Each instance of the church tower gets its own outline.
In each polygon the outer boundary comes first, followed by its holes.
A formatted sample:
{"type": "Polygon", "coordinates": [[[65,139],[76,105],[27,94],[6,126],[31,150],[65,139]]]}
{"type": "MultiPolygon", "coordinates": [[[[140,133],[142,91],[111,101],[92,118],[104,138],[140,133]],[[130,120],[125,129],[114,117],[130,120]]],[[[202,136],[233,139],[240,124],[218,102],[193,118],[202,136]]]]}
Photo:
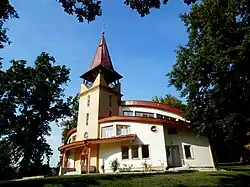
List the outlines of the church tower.
{"type": "Polygon", "coordinates": [[[121,99],[121,93],[119,80],[123,77],[114,70],[108,49],[103,32],[93,60],[91,65],[88,71],[80,76],[83,80],[83,82],[81,85],[79,104],[79,110],[77,128],[77,141],[86,139],[99,138],[99,130],[98,119],[99,119],[111,116],[119,116],[119,106],[121,99]]]}

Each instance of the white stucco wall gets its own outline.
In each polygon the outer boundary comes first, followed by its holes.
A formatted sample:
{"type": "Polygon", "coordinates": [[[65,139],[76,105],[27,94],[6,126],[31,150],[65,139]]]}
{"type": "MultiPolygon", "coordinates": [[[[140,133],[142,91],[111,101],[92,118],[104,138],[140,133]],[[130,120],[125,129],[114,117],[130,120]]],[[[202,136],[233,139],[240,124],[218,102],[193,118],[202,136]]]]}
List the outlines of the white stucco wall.
{"type": "MultiPolygon", "coordinates": [[[[137,135],[136,140],[131,143],[125,142],[124,143],[100,144],[99,161],[99,168],[104,164],[106,172],[111,172],[110,163],[110,161],[115,160],[113,159],[117,158],[121,165],[126,164],[133,164],[133,169],[142,168],[142,162],[147,161],[148,164],[152,164],[152,166],[160,167],[161,166],[161,162],[160,161],[164,162],[165,160],[165,167],[166,165],[166,159],[165,142],[164,137],[163,126],[161,125],[156,125],[158,129],[157,133],[151,131],[151,126],[153,126],[153,124],[140,123],[132,122],[113,122],[109,123],[106,123],[100,124],[102,128],[104,126],[119,124],[124,125],[130,125],[131,130],[131,134],[135,134],[137,135]],[[149,152],[150,158],[146,159],[132,159],[122,160],[121,149],[121,145],[132,145],[137,145],[141,144],[145,144],[149,145],[149,152]]],[[[139,158],[140,156],[140,152],[141,152],[139,147],[139,158]]]]}
{"type": "MultiPolygon", "coordinates": [[[[187,167],[195,168],[200,169],[205,168],[213,170],[214,168],[214,164],[211,151],[210,145],[207,137],[203,136],[197,137],[197,136],[194,132],[190,132],[181,130],[178,134],[174,135],[167,135],[165,141],[166,139],[166,145],[179,145],[180,152],[182,160],[182,164],[187,167]],[[194,158],[188,159],[185,156],[184,148],[184,145],[191,145],[191,153],[193,157],[194,158]]],[[[167,128],[164,128],[165,131],[167,131],[167,128]]]]}
{"type": "MultiPolygon", "coordinates": [[[[214,165],[211,151],[209,143],[208,138],[204,136],[197,138],[196,133],[192,132],[187,129],[181,129],[177,134],[173,135],[167,135],[167,126],[157,125],[153,124],[130,122],[113,122],[107,123],[100,124],[101,127],[113,125],[117,124],[124,125],[130,125],[130,134],[136,134],[137,136],[135,141],[131,143],[126,142],[120,143],[102,144],[100,145],[99,160],[99,169],[104,164],[106,172],[112,172],[109,162],[117,158],[121,165],[121,167],[125,164],[133,164],[133,169],[142,169],[142,162],[146,161],[154,167],[161,168],[162,164],[166,167],[167,166],[166,149],[166,145],[178,145],[179,147],[181,161],[182,167],[187,168],[202,170],[214,170],[214,165]],[[122,160],[121,151],[121,145],[132,145],[135,144],[149,144],[150,159],[132,159],[122,160]],[[191,150],[193,157],[190,159],[185,158],[184,145],[191,145],[191,150]],[[156,133],[151,131],[151,126],[156,125],[159,131],[156,133]]],[[[139,157],[141,152],[139,147],[139,157]]]]}
{"type": "Polygon", "coordinates": [[[159,114],[167,116],[181,120],[185,121],[183,120],[186,120],[181,116],[174,113],[158,109],[150,108],[143,107],[127,106],[123,106],[121,107],[120,108],[120,113],[121,117],[123,115],[123,111],[133,111],[133,116],[135,116],[135,111],[144,112],[154,113],[154,117],[156,118],[156,113],[159,114]]]}

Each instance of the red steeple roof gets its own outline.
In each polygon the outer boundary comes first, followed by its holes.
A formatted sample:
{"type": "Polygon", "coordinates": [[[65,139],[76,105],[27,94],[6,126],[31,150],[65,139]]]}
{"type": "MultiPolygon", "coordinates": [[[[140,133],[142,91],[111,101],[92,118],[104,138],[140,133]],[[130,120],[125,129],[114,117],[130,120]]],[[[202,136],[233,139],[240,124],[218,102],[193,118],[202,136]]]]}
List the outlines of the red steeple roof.
{"type": "Polygon", "coordinates": [[[122,78],[122,76],[114,70],[111,60],[106,42],[104,37],[104,33],[103,31],[100,42],[96,51],[94,58],[90,67],[88,71],[80,76],[82,78],[85,80],[93,83],[99,73],[102,72],[102,73],[107,84],[109,84],[113,82],[122,78]]]}
{"type": "Polygon", "coordinates": [[[105,40],[104,33],[103,31],[100,42],[96,51],[94,58],[90,67],[89,70],[91,70],[99,66],[105,67],[110,69],[113,70],[114,70],[113,67],[109,53],[107,45],[105,40]]]}

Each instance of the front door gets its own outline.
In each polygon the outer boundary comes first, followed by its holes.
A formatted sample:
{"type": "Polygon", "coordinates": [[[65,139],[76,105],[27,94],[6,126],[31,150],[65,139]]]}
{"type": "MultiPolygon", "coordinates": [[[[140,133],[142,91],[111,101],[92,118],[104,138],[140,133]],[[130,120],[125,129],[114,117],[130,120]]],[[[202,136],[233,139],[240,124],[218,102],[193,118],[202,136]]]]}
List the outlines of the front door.
{"type": "Polygon", "coordinates": [[[178,145],[173,145],[169,146],[166,146],[167,160],[168,166],[169,168],[180,167],[182,166],[181,161],[179,147],[178,145]]]}

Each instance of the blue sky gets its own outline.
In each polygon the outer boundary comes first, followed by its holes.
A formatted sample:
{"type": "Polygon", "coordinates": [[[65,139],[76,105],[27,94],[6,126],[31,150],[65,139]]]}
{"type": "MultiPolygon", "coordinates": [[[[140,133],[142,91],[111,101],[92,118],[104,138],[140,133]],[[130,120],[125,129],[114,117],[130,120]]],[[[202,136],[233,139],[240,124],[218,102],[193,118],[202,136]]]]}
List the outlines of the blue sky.
{"type": "MultiPolygon", "coordinates": [[[[76,18],[65,13],[59,3],[54,0],[9,0],[15,7],[21,19],[11,20],[5,25],[9,28],[8,35],[13,43],[0,51],[0,56],[4,58],[3,66],[7,69],[10,60],[27,60],[29,65],[33,65],[35,59],[40,53],[44,51],[55,57],[57,64],[64,65],[71,69],[70,81],[65,91],[67,96],[74,95],[79,92],[81,80],[79,76],[83,73],[87,71],[92,61],[95,51],[100,39],[102,20],[103,19],[105,23],[105,35],[112,61],[115,68],[123,77],[122,82],[122,87],[123,99],[151,100],[153,96],[159,96],[170,93],[178,97],[179,93],[172,87],[168,88],[168,78],[164,75],[171,70],[176,59],[176,55],[175,51],[178,45],[187,43],[187,35],[186,30],[178,15],[183,12],[187,12],[189,7],[184,4],[182,0],[170,0],[168,5],[159,10],[153,10],[150,15],[142,18],[135,12],[123,4],[123,0],[103,0],[102,4],[103,12],[103,18],[97,18],[94,22],[88,23],[78,23],[76,18]]],[[[60,138],[61,130],[54,124],[52,124],[52,135],[48,138],[48,142],[54,151],[51,161],[52,166],[57,165],[59,153],[56,148],[61,144],[60,138]]]]}

